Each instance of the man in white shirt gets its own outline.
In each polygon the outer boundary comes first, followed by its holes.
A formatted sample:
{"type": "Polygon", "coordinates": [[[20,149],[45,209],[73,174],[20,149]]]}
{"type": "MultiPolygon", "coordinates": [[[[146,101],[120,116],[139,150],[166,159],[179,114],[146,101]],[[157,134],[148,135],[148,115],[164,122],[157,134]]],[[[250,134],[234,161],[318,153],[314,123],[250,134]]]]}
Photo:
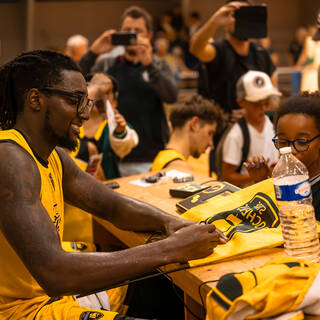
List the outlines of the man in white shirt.
{"type": "Polygon", "coordinates": [[[278,151],[274,146],[272,142],[274,131],[272,123],[264,112],[269,106],[271,97],[282,95],[272,84],[270,78],[266,73],[258,71],[249,71],[238,80],[236,87],[237,102],[245,111],[244,119],[233,125],[223,141],[222,158],[222,179],[240,187],[248,186],[254,183],[243,164],[248,158],[257,157],[263,157],[265,161],[261,164],[271,166],[277,162],[279,156],[278,151]]]}

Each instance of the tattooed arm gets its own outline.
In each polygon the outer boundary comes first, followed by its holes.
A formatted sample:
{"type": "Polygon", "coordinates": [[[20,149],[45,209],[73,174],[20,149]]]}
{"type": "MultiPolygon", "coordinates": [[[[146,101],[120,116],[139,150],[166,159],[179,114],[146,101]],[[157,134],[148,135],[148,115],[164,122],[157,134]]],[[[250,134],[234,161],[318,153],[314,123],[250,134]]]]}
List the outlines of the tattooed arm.
{"type": "MultiPolygon", "coordinates": [[[[174,262],[184,262],[188,260],[203,257],[211,253],[213,249],[221,240],[213,225],[203,225],[195,224],[179,230],[164,240],[149,244],[111,253],[72,253],[63,251],[60,244],[59,235],[40,200],[40,190],[41,186],[40,177],[37,166],[31,156],[18,146],[8,143],[0,143],[0,159],[6,159],[0,162],[0,199],[1,203],[0,224],[0,230],[33,276],[50,296],[57,296],[84,293],[100,288],[106,287],[125,280],[134,278],[152,270],[158,266],[174,262]]],[[[88,189],[84,191],[77,183],[78,191],[82,197],[92,200],[90,195],[95,186],[91,177],[84,178],[80,176],[80,182],[89,182],[88,189]]],[[[98,188],[97,192],[112,202],[115,195],[110,193],[108,189],[104,193],[98,188]]],[[[115,204],[106,206],[111,209],[119,210],[115,204]]],[[[75,194],[69,191],[69,196],[75,194]]],[[[132,201],[131,206],[136,205],[132,201]]]]}
{"type": "Polygon", "coordinates": [[[87,174],[79,169],[65,152],[62,149],[56,148],[63,160],[64,171],[63,184],[64,195],[67,202],[99,217],[109,221],[118,227],[122,229],[137,231],[163,231],[168,235],[181,228],[195,223],[166,213],[159,209],[147,204],[131,198],[127,197],[115,192],[87,174]]]}

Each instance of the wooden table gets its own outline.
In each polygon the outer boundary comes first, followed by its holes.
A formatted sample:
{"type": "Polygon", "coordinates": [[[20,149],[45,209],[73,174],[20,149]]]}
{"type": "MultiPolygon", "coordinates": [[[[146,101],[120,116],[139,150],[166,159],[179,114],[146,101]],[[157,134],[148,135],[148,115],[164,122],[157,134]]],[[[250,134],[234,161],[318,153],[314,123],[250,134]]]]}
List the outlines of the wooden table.
{"type": "MultiPolygon", "coordinates": [[[[272,258],[283,255],[284,253],[283,249],[277,248],[271,249],[264,249],[257,252],[245,255],[225,261],[204,266],[181,271],[169,275],[178,286],[185,292],[185,303],[197,316],[204,319],[204,311],[199,293],[199,286],[201,285],[201,293],[204,300],[208,292],[215,286],[215,282],[209,283],[202,285],[205,282],[211,280],[218,280],[222,275],[232,272],[242,272],[262,265],[272,258]]],[[[146,174],[116,179],[121,187],[115,191],[155,206],[170,214],[180,216],[176,208],[176,203],[182,199],[170,197],[169,193],[170,187],[177,187],[178,183],[173,183],[172,178],[147,187],[141,187],[130,183],[130,181],[149,175],[146,174]]],[[[112,224],[97,218],[96,220],[111,233],[129,247],[144,244],[149,237],[149,234],[130,232],[121,230],[113,226],[112,224]]],[[[195,179],[192,183],[202,183],[211,179],[209,177],[194,175],[195,179]]],[[[196,319],[186,309],[186,319],[196,319]]],[[[179,265],[171,265],[160,268],[163,270],[168,270],[179,265]]],[[[215,181],[207,183],[214,186],[215,181]]]]}

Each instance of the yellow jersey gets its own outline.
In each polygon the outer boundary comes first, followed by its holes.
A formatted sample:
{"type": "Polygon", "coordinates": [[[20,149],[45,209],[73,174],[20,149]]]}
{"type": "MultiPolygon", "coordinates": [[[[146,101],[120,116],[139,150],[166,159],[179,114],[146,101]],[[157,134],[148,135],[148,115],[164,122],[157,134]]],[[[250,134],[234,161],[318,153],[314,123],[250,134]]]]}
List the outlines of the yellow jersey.
{"type": "MultiPolygon", "coordinates": [[[[0,230],[0,259],[1,263],[0,270],[0,319],[6,319],[11,317],[16,318],[27,319],[28,315],[38,308],[41,304],[50,299],[30,273],[20,258],[8,242],[0,230]]],[[[0,142],[10,142],[16,144],[25,150],[30,154],[38,168],[41,178],[41,184],[40,199],[49,216],[56,228],[62,239],[64,220],[64,205],[62,185],[63,167],[58,153],[54,150],[49,157],[47,161],[42,160],[31,148],[22,133],[14,129],[8,130],[0,131],[0,142]]]]}
{"type": "Polygon", "coordinates": [[[161,170],[165,168],[172,162],[176,160],[179,160],[186,161],[185,157],[180,153],[177,151],[173,149],[166,149],[161,151],[160,151],[155,158],[153,162],[151,167],[151,171],[157,171],[161,170]]]}

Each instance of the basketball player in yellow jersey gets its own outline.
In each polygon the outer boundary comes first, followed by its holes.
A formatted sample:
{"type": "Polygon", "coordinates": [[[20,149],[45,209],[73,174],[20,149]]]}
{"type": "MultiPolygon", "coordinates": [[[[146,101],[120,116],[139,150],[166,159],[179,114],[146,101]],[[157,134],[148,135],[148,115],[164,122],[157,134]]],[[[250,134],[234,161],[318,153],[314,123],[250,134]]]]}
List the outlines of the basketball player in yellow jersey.
{"type": "Polygon", "coordinates": [[[0,134],[0,199],[1,203],[0,226],[0,319],[23,320],[45,320],[126,319],[116,313],[83,306],[71,296],[81,294],[140,276],[168,263],[180,262],[208,256],[217,244],[224,243],[225,239],[213,225],[200,225],[167,214],[158,209],[114,192],[92,177],[78,168],[62,148],[75,149],[81,124],[88,119],[92,102],[88,97],[86,83],[76,64],[69,58],[59,53],[47,51],[25,52],[0,68],[0,126],[3,130],[0,134]],[[64,217],[63,208],[64,201],[109,221],[119,228],[138,231],[161,231],[168,236],[164,240],[112,253],[73,253],[62,251],[61,244],[64,217]]]}
{"type": "Polygon", "coordinates": [[[151,171],[158,171],[164,169],[172,168],[186,170],[192,172],[193,168],[188,164],[187,160],[190,155],[197,159],[205,152],[208,147],[212,147],[212,137],[216,130],[217,123],[219,119],[219,114],[213,103],[197,94],[194,95],[179,103],[171,107],[170,114],[171,133],[169,141],[165,149],[159,152],[152,163],[151,171]]]}

